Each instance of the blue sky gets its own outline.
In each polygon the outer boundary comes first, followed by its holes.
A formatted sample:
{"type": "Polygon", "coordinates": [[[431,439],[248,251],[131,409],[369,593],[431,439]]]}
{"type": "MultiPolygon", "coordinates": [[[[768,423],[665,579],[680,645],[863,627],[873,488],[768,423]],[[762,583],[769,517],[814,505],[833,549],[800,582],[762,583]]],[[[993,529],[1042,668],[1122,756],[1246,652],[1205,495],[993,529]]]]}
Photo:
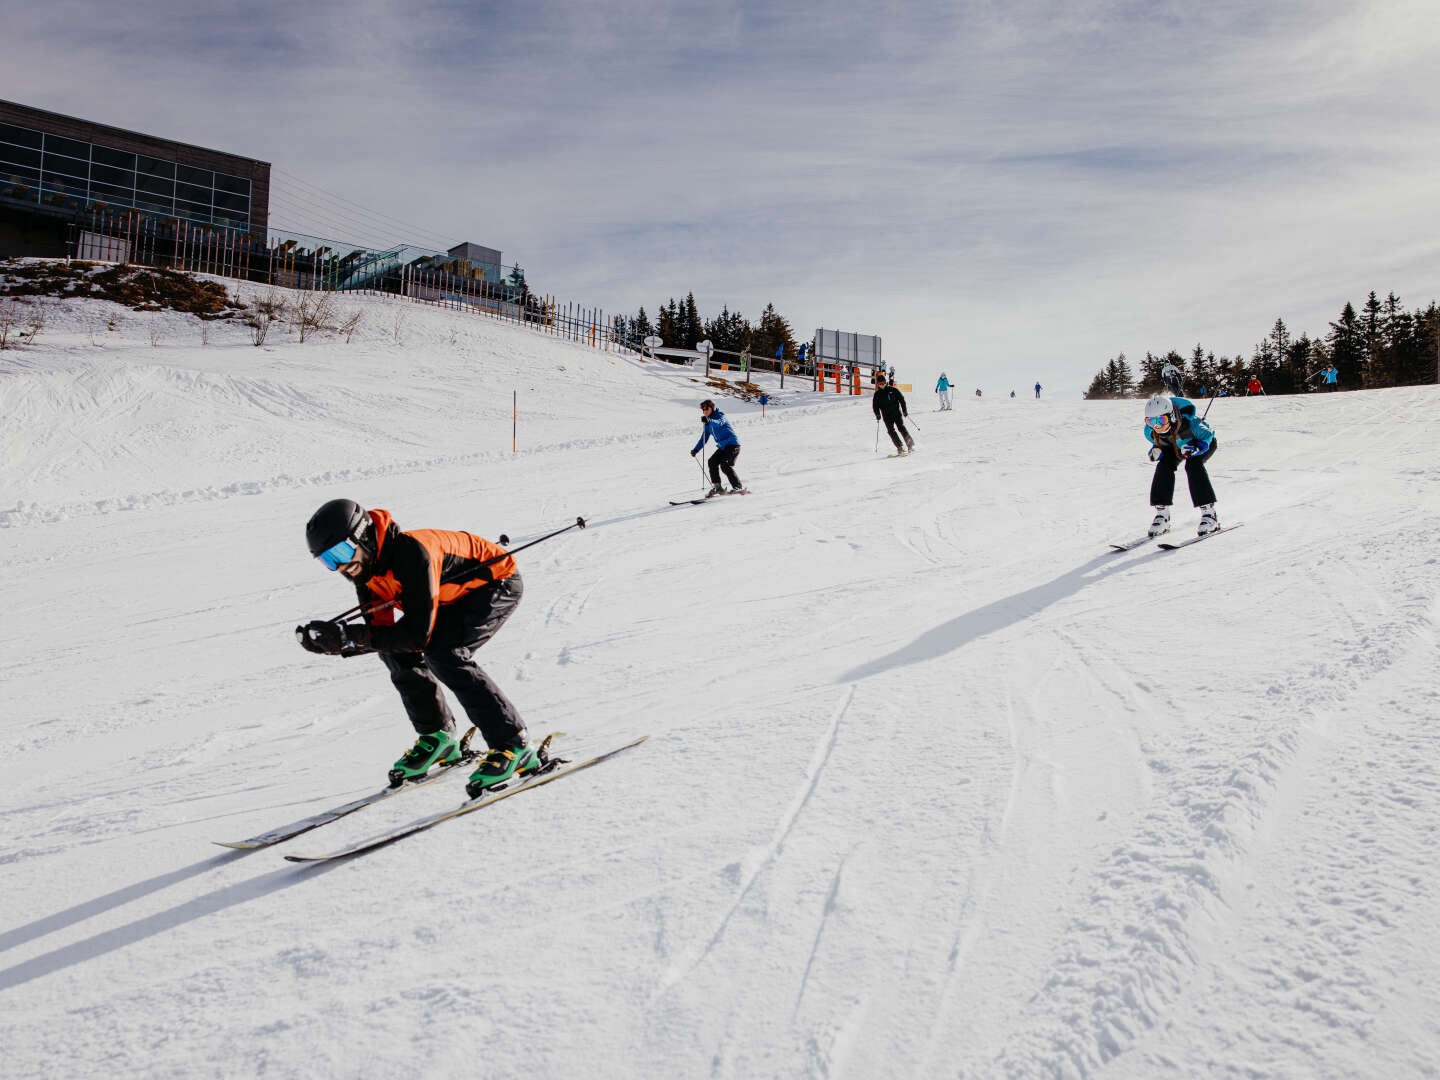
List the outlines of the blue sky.
{"type": "Polygon", "coordinates": [[[212,16],[175,1],[113,5],[66,0],[10,10],[0,54],[0,97],[268,160],[276,166],[273,223],[342,240],[486,243],[524,266],[537,290],[627,313],[692,289],[705,315],[726,304],[753,317],[771,300],[805,337],[818,325],[880,334],[901,376],[925,384],[940,370],[995,395],[1041,382],[1062,396],[1077,396],[1109,356],[1203,344],[1219,353],[1248,352],[1281,315],[1295,332],[1323,333],[1345,301],[1394,290],[1409,308],[1439,297],[1440,17],[1431,0],[1237,2],[777,3],[309,3],[299,13],[269,0],[212,16]]]}

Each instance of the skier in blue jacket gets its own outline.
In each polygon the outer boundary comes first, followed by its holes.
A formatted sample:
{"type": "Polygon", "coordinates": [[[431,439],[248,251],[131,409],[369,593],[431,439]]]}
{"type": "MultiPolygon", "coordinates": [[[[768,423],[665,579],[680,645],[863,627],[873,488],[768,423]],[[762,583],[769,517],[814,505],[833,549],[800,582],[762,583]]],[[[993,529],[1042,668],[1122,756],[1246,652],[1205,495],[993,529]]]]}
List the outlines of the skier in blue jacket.
{"type": "Polygon", "coordinates": [[[942,372],[936,386],[936,392],[939,396],[940,406],[940,410],[943,411],[951,409],[951,384],[944,372],[942,372]]]}
{"type": "Polygon", "coordinates": [[[1206,463],[1216,451],[1218,444],[1213,431],[1196,413],[1195,405],[1186,398],[1156,394],[1146,401],[1144,434],[1151,445],[1149,456],[1156,464],[1150,491],[1150,501],[1157,513],[1149,529],[1149,536],[1156,537],[1169,531],[1170,507],[1173,500],[1176,472],[1182,459],[1186,464],[1187,481],[1192,502],[1202,513],[1197,532],[1202,537],[1220,529],[1215,507],[1216,497],[1206,469],[1206,463]]]}
{"type": "Polygon", "coordinates": [[[712,486],[706,498],[725,493],[720,481],[720,472],[722,468],[731,485],[730,493],[738,493],[745,490],[733,467],[740,451],[740,444],[727,417],[717,408],[712,400],[707,399],[700,404],[703,425],[701,437],[691,452],[692,457],[699,453],[709,438],[714,438],[716,450],[708,459],[708,468],[712,486]]]}

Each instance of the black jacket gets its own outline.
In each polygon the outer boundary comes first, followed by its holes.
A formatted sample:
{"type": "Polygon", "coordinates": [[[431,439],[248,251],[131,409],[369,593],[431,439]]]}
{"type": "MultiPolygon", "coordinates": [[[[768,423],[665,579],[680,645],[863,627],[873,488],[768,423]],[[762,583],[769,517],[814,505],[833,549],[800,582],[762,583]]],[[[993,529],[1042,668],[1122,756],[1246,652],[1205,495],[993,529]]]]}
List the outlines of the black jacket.
{"type": "Polygon", "coordinates": [[[875,392],[872,399],[872,409],[877,418],[883,417],[888,421],[894,422],[902,416],[908,416],[908,408],[903,394],[892,385],[886,385],[875,392]]]}

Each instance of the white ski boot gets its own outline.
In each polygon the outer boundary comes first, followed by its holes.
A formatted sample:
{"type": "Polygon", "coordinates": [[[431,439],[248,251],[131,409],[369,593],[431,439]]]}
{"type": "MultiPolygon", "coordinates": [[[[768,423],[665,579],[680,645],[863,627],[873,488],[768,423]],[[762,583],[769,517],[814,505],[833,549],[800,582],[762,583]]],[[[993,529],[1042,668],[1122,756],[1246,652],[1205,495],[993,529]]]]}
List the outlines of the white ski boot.
{"type": "Polygon", "coordinates": [[[1170,506],[1155,506],[1156,515],[1149,528],[1148,532],[1149,538],[1156,538],[1168,532],[1170,528],[1170,506]]]}
{"type": "Polygon", "coordinates": [[[1214,503],[1199,507],[1202,514],[1197,527],[1197,535],[1203,537],[1220,530],[1220,525],[1214,503]]]}

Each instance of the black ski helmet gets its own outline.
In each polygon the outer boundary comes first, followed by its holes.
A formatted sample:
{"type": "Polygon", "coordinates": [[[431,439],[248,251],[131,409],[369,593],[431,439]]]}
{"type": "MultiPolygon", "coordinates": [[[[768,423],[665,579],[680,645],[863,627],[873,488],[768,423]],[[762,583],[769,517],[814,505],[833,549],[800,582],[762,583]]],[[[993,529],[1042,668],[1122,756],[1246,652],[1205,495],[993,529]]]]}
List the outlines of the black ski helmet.
{"type": "Polygon", "coordinates": [[[376,550],[373,522],[365,508],[350,499],[336,499],[323,504],[312,516],[306,525],[306,539],[311,555],[317,557],[342,540],[352,540],[367,556],[374,558],[376,550]]]}

